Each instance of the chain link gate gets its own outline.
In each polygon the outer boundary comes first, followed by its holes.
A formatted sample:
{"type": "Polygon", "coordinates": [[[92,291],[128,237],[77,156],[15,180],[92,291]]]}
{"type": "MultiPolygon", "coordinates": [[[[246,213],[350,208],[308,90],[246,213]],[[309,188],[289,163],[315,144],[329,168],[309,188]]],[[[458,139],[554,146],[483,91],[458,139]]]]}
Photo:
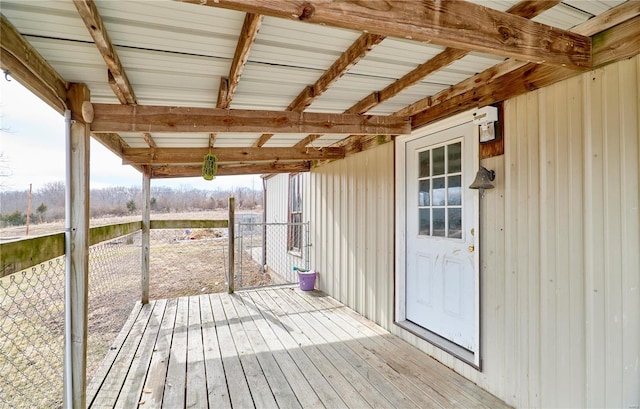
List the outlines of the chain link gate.
{"type": "Polygon", "coordinates": [[[266,282],[271,285],[299,283],[298,276],[293,267],[309,269],[310,244],[309,222],[301,223],[260,223],[238,223],[236,231],[237,245],[237,261],[235,282],[238,288],[247,288],[254,287],[266,282]],[[256,283],[254,279],[248,278],[258,276],[260,272],[265,278],[261,283],[256,283]]]}

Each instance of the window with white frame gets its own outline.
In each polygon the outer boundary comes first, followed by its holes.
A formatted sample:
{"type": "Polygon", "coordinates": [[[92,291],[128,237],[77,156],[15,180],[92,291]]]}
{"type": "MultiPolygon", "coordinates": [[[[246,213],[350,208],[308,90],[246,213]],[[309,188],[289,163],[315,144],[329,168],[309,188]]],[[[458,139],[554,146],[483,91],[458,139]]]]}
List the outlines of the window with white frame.
{"type": "Polygon", "coordinates": [[[301,252],[302,246],[302,176],[304,176],[300,173],[290,175],[289,182],[289,223],[290,223],[288,231],[288,250],[294,252],[301,252]]]}

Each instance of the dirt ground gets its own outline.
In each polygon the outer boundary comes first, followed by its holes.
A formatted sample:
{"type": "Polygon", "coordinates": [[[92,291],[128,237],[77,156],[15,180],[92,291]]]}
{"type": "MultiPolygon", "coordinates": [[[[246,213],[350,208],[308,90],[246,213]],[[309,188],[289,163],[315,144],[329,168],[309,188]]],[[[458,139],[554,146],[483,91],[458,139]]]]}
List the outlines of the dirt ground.
{"type": "MultiPolygon", "coordinates": [[[[12,383],[0,384],[0,407],[60,407],[63,332],[64,262],[51,265],[0,279],[0,359],[0,371],[6,381],[13,378],[12,383]]],[[[151,230],[150,276],[149,283],[151,299],[162,299],[216,292],[227,291],[228,249],[227,229],[172,229],[174,230],[151,230]]],[[[123,238],[94,246],[90,249],[88,357],[87,379],[91,378],[121,329],[136,301],[140,299],[140,268],[141,246],[140,232],[123,238]]],[[[242,279],[236,278],[236,288],[269,285],[273,281],[247,253],[240,258],[236,251],[235,260],[242,260],[242,279]]],[[[213,212],[153,215],[157,219],[226,219],[227,211],[213,212]]],[[[31,226],[30,236],[55,233],[63,230],[63,222],[31,226]]],[[[95,226],[139,220],[139,216],[92,220],[90,225],[95,226]]],[[[24,226],[21,233],[19,228],[4,229],[0,232],[4,238],[24,234],[24,226]]]]}

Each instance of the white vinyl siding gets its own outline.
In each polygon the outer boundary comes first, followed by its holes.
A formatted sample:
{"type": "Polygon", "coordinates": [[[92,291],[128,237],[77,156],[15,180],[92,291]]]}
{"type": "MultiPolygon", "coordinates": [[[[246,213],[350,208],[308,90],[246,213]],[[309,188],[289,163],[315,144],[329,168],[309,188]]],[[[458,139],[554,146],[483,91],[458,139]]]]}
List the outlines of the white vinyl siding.
{"type": "Polygon", "coordinates": [[[393,324],[394,242],[394,181],[393,144],[387,144],[311,171],[309,208],[312,236],[312,266],[320,271],[320,288],[516,407],[637,407],[640,403],[640,244],[639,197],[640,57],[635,57],[505,101],[505,155],[481,161],[483,166],[496,171],[495,189],[485,192],[481,210],[481,315],[482,373],[474,369],[393,324]]]}

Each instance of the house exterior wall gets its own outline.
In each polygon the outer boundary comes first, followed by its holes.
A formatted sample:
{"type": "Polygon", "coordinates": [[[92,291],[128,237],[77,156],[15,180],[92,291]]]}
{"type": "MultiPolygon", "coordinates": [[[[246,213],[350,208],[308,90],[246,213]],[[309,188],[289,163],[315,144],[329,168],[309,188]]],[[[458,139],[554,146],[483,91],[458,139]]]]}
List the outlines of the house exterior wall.
{"type": "Polygon", "coordinates": [[[311,171],[309,215],[313,240],[311,264],[320,271],[320,288],[516,407],[611,407],[632,408],[640,406],[640,243],[639,201],[640,57],[637,56],[504,102],[505,155],[481,161],[485,167],[496,170],[495,189],[484,194],[481,212],[481,321],[482,373],[393,324],[394,242],[394,165],[393,144],[387,144],[311,171]]]}
{"type": "MultiPolygon", "coordinates": [[[[270,177],[266,178],[266,205],[265,220],[267,224],[266,231],[266,263],[271,271],[277,273],[280,277],[288,282],[298,282],[298,275],[292,271],[292,266],[304,267],[304,259],[299,255],[288,251],[287,246],[287,238],[288,230],[286,225],[269,225],[269,223],[288,223],[289,211],[289,174],[277,174],[270,177]]],[[[306,211],[306,198],[309,198],[308,187],[309,173],[303,173],[303,208],[302,221],[308,221],[308,214],[306,211]]]]}

